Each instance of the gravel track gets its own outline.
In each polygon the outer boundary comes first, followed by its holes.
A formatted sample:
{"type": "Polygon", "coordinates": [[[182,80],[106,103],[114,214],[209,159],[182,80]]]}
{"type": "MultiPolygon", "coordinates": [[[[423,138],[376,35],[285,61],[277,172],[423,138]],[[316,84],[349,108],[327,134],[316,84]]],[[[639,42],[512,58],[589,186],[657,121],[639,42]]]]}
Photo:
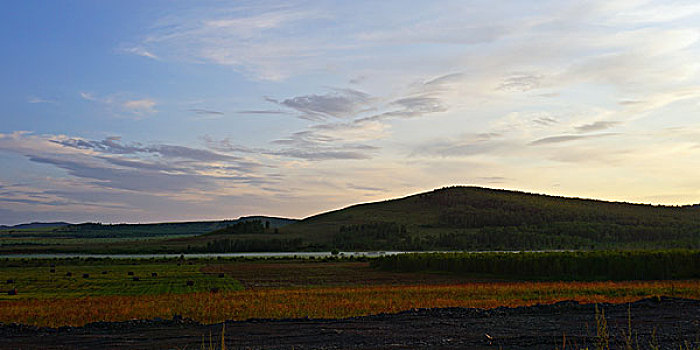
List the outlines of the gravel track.
{"type": "MultiPolygon", "coordinates": [[[[513,308],[480,309],[460,308],[422,309],[393,314],[385,314],[336,320],[303,319],[230,321],[225,324],[225,337],[227,349],[443,349],[561,349],[565,338],[567,348],[594,348],[596,330],[595,305],[572,302],[561,302],[556,304],[513,308]]],[[[220,344],[222,324],[207,325],[175,318],[171,320],[160,320],[92,323],[84,327],[40,328],[15,324],[0,324],[0,349],[200,349],[204,335],[208,344],[210,332],[215,344],[220,344]]],[[[655,339],[661,349],[700,348],[700,300],[693,300],[661,297],[642,300],[631,304],[600,304],[608,324],[611,349],[623,348],[623,331],[627,331],[628,309],[631,316],[633,334],[641,349],[650,348],[649,344],[655,339]]]]}

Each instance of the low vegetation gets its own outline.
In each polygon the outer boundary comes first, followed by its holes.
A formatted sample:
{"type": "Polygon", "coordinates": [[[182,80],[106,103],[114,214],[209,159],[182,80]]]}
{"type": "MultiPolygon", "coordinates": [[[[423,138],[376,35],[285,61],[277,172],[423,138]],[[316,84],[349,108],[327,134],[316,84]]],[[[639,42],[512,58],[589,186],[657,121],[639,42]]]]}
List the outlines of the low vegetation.
{"type": "Polygon", "coordinates": [[[700,278],[700,250],[670,250],[668,251],[599,251],[577,252],[532,252],[510,253],[421,253],[386,256],[372,260],[372,266],[389,271],[425,271],[507,278],[554,280],[643,280],[700,278]]]}
{"type": "Polygon", "coordinates": [[[17,295],[0,294],[0,300],[21,300],[70,299],[88,296],[111,295],[138,295],[179,294],[201,292],[208,292],[214,288],[222,291],[243,289],[236,279],[220,278],[214,274],[205,274],[200,271],[204,265],[184,263],[174,260],[164,263],[134,260],[113,264],[114,260],[106,261],[102,260],[80,261],[73,263],[59,260],[57,264],[44,262],[42,267],[28,260],[25,265],[21,261],[5,262],[5,267],[0,268],[0,291],[13,289],[17,291],[17,295]],[[187,280],[197,280],[191,287],[187,285],[187,280]]]}
{"type": "Polygon", "coordinates": [[[434,285],[262,289],[216,293],[204,292],[185,294],[164,294],[132,296],[122,295],[51,299],[28,299],[0,301],[0,322],[11,322],[54,327],[67,325],[78,326],[97,321],[121,321],[135,319],[171,318],[176,315],[206,323],[257,318],[283,319],[288,318],[341,318],[382,313],[393,313],[418,308],[449,307],[468,307],[491,308],[501,306],[523,306],[569,300],[584,302],[629,302],[656,295],[673,295],[700,299],[700,285],[695,281],[670,282],[560,282],[474,283],[455,285],[434,285]]]}
{"type": "Polygon", "coordinates": [[[0,322],[9,323],[15,322],[54,327],[67,325],[78,326],[97,321],[120,321],[136,319],[172,318],[176,315],[207,323],[255,318],[338,318],[408,310],[415,308],[450,307],[477,307],[520,306],[569,300],[584,302],[627,302],[649,297],[663,295],[700,299],[700,280],[602,282],[552,282],[490,281],[446,274],[394,272],[371,268],[368,262],[343,260],[231,260],[217,259],[123,260],[80,259],[62,260],[32,260],[10,259],[0,261],[0,283],[4,283],[6,290],[17,289],[17,295],[3,294],[0,298],[0,322]]]}

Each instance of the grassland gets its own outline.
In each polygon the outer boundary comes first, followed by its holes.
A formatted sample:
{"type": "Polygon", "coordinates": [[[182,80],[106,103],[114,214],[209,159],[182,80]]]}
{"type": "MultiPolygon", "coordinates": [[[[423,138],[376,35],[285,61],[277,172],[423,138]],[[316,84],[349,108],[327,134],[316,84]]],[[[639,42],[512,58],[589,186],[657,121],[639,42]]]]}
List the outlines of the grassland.
{"type": "MultiPolygon", "coordinates": [[[[235,260],[157,261],[131,261],[115,264],[96,259],[89,261],[82,260],[56,261],[56,273],[50,273],[50,266],[22,266],[22,261],[8,262],[0,270],[1,281],[13,279],[19,295],[3,295],[0,301],[0,322],[13,322],[54,327],[66,325],[79,326],[90,322],[161,318],[169,319],[176,315],[207,323],[255,318],[336,318],[403,311],[415,308],[450,307],[454,306],[477,307],[520,306],[569,300],[585,302],[628,302],[652,296],[667,295],[700,299],[700,280],[665,281],[577,282],[531,282],[476,279],[472,277],[430,273],[404,273],[384,271],[372,268],[364,261],[268,260],[235,260]],[[136,282],[128,275],[130,271],[144,279],[136,282]],[[185,285],[188,280],[194,281],[193,287],[185,285]],[[74,275],[68,278],[64,275],[70,270],[74,275]],[[82,273],[90,274],[89,278],[83,280],[82,273]],[[150,278],[152,272],[158,273],[158,277],[150,278]]],[[[23,264],[38,264],[29,260],[23,264]]]]}
{"type": "Polygon", "coordinates": [[[392,313],[419,308],[450,307],[469,307],[490,308],[502,306],[522,306],[551,303],[564,300],[576,300],[582,302],[629,302],[652,296],[671,295],[700,299],[699,284],[694,281],[669,282],[568,282],[476,283],[448,285],[342,287],[263,289],[218,293],[166,294],[134,296],[103,296],[55,299],[27,299],[15,301],[0,301],[0,322],[15,322],[54,327],[67,325],[78,326],[97,321],[121,321],[135,319],[171,318],[176,315],[206,323],[256,318],[275,319],[298,318],[339,318],[384,313],[392,313]]]}
{"type": "Polygon", "coordinates": [[[215,288],[222,291],[243,289],[236,279],[221,277],[217,274],[200,272],[204,265],[177,264],[174,260],[167,263],[144,262],[128,264],[105,264],[105,261],[97,260],[92,263],[72,264],[61,264],[60,259],[53,269],[48,262],[45,266],[0,267],[0,282],[6,290],[14,289],[18,291],[17,295],[0,294],[0,300],[45,299],[66,299],[93,296],[133,295],[138,296],[164,294],[182,294],[209,291],[215,288]],[[194,281],[192,286],[187,285],[187,281],[194,281]]]}

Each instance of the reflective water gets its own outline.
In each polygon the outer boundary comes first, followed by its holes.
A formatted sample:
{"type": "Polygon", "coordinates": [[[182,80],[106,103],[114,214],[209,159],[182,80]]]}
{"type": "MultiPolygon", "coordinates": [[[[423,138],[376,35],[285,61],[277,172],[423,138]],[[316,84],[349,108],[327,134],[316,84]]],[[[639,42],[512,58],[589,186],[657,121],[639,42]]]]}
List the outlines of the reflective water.
{"type": "MultiPolygon", "coordinates": [[[[100,258],[123,259],[176,258],[182,256],[185,258],[213,258],[242,257],[259,258],[272,257],[270,258],[285,257],[290,258],[331,257],[335,255],[330,252],[249,252],[247,253],[202,253],[180,254],[90,254],[72,253],[40,254],[0,254],[0,258],[31,258],[42,259],[65,258],[100,258]]],[[[359,252],[341,252],[335,256],[348,257],[373,257],[411,253],[420,253],[422,252],[402,251],[361,251],[359,252]]],[[[535,251],[464,251],[471,253],[477,253],[500,252],[507,253],[530,252],[560,252],[568,250],[537,250],[535,251]]],[[[461,252],[463,251],[425,251],[424,253],[438,253],[461,252]]]]}
{"type": "MultiPolygon", "coordinates": [[[[319,257],[328,257],[335,256],[330,252],[254,252],[252,253],[203,253],[181,254],[83,254],[79,253],[35,254],[0,254],[0,258],[35,258],[40,259],[63,258],[98,258],[125,259],[172,258],[182,257],[187,258],[249,257],[253,258],[268,257],[296,257],[300,258],[319,257]]],[[[390,252],[381,251],[381,252],[374,251],[372,252],[340,252],[339,256],[349,257],[352,256],[363,256],[367,257],[402,254],[407,252],[390,251],[390,252]]]]}

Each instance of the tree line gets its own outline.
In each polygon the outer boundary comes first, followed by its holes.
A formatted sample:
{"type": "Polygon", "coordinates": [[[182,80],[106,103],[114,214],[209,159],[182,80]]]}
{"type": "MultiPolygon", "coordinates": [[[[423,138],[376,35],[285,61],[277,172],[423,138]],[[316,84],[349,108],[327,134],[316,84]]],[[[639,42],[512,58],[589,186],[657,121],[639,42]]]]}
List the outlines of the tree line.
{"type": "Polygon", "coordinates": [[[205,246],[190,247],[188,252],[226,253],[233,252],[281,252],[302,250],[304,248],[302,239],[280,239],[276,238],[268,239],[229,239],[227,238],[208,241],[205,246]]]}
{"type": "MultiPolygon", "coordinates": [[[[227,226],[221,229],[211,232],[211,234],[260,234],[269,232],[271,226],[269,221],[264,221],[257,219],[253,220],[239,221],[233,224],[227,226]]],[[[273,229],[274,233],[278,233],[278,229],[273,229]]]]}
{"type": "Polygon", "coordinates": [[[658,250],[656,251],[612,251],[556,252],[484,253],[417,253],[386,256],[372,260],[370,265],[383,270],[409,272],[439,272],[494,277],[543,280],[639,280],[700,278],[700,250],[658,250]]]}

